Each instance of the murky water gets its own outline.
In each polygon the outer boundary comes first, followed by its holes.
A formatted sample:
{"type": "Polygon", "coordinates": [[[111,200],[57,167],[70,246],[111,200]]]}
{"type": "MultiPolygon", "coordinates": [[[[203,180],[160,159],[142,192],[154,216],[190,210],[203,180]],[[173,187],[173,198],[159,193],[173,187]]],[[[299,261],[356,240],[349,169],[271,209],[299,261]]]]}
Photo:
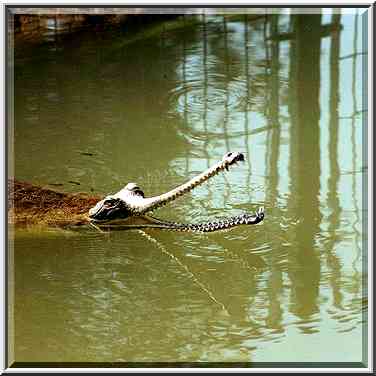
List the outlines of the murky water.
{"type": "Polygon", "coordinates": [[[175,187],[222,158],[226,151],[243,151],[247,162],[214,179],[154,214],[161,218],[189,222],[205,221],[214,217],[240,214],[265,205],[266,217],[261,224],[208,235],[153,231],[122,231],[104,234],[91,230],[78,232],[58,231],[16,231],[14,243],[14,303],[14,349],[16,361],[177,362],[363,362],[365,355],[365,334],[367,299],[363,284],[367,276],[362,249],[364,216],[363,191],[367,168],[363,161],[362,121],[367,109],[362,97],[362,65],[366,52],[362,44],[363,17],[352,13],[339,15],[273,15],[255,20],[250,16],[190,16],[135,32],[82,33],[51,41],[33,50],[15,50],[15,177],[38,185],[60,184],[59,189],[71,192],[85,191],[105,194],[119,190],[129,181],[136,181],[148,195],[159,194],[175,187]]]}

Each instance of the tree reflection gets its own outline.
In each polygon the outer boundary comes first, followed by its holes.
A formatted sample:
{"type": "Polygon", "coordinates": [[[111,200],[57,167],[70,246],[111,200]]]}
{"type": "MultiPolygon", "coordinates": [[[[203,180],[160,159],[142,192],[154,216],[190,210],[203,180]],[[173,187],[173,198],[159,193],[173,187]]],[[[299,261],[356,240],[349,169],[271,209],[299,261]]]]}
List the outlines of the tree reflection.
{"type": "Polygon", "coordinates": [[[291,119],[291,151],[290,172],[292,184],[289,199],[289,205],[296,215],[297,224],[294,230],[295,234],[296,247],[290,254],[290,262],[289,275],[293,283],[291,295],[292,305],[292,312],[303,318],[308,318],[319,310],[317,300],[319,291],[320,273],[320,261],[317,248],[316,237],[320,230],[320,224],[321,218],[319,196],[320,192],[320,157],[319,130],[320,108],[319,101],[320,77],[321,15],[295,15],[292,19],[295,38],[291,41],[290,60],[290,104],[289,108],[291,119]]]}
{"type": "MultiPolygon", "coordinates": [[[[339,119],[339,79],[340,31],[332,32],[330,52],[330,90],[329,103],[330,111],[329,128],[330,132],[329,147],[329,155],[330,175],[328,181],[328,186],[329,190],[327,200],[328,206],[331,210],[329,217],[329,234],[334,234],[338,231],[340,226],[341,208],[338,195],[338,190],[340,174],[338,159],[339,119]]],[[[333,294],[333,305],[342,309],[342,295],[340,285],[341,274],[340,263],[334,252],[335,245],[339,242],[337,237],[331,236],[327,245],[328,257],[328,263],[332,272],[330,277],[333,294]]],[[[341,21],[341,15],[338,13],[333,15],[333,24],[339,26],[341,21]]]]}
{"type": "MultiPolygon", "coordinates": [[[[273,208],[277,207],[278,187],[279,173],[278,168],[278,164],[280,148],[280,139],[281,135],[279,117],[279,111],[280,105],[279,101],[280,83],[279,79],[280,51],[279,42],[272,37],[278,35],[278,30],[279,14],[274,14],[270,16],[270,30],[272,38],[270,50],[270,71],[269,88],[268,93],[270,93],[269,108],[267,112],[270,131],[268,131],[268,147],[271,153],[267,153],[269,182],[267,186],[266,196],[267,196],[268,205],[273,208]],[[271,132],[271,141],[269,135],[271,132]]],[[[281,328],[283,310],[280,301],[280,295],[282,292],[282,272],[278,266],[272,265],[272,272],[268,281],[269,308],[267,322],[269,327],[276,328],[281,328]]],[[[273,264],[277,263],[278,255],[272,258],[273,264]]],[[[272,225],[276,229],[273,231],[278,231],[278,224],[277,223],[272,225]]],[[[269,53],[265,55],[269,57],[269,53]]]]}

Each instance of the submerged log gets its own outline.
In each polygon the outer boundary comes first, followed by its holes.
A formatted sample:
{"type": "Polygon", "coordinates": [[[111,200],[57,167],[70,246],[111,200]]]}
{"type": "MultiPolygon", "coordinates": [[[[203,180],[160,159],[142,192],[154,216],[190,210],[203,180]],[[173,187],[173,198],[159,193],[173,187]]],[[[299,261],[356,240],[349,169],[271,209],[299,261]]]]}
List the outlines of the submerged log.
{"type": "Polygon", "coordinates": [[[87,214],[90,208],[94,206],[101,198],[100,196],[89,195],[85,193],[79,193],[75,194],[59,192],[48,188],[33,185],[29,183],[15,180],[8,180],[8,223],[18,226],[23,226],[36,225],[62,227],[88,224],[89,223],[87,214]]]}

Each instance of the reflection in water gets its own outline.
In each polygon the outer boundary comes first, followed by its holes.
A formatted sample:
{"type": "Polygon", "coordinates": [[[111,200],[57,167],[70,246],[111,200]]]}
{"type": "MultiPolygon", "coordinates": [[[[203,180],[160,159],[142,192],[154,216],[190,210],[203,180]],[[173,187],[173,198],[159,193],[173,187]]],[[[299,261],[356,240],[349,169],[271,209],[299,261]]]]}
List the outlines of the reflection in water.
{"type": "Polygon", "coordinates": [[[145,232],[146,238],[135,232],[103,234],[91,230],[77,234],[17,233],[15,252],[16,287],[15,332],[17,360],[178,361],[362,361],[362,296],[361,217],[362,180],[361,141],[362,109],[357,108],[361,93],[356,84],[359,67],[358,57],[366,52],[357,50],[363,17],[346,14],[273,14],[263,17],[251,15],[188,15],[143,34],[137,34],[130,43],[128,34],[79,35],[76,40],[54,40],[36,50],[15,53],[15,120],[16,178],[43,184],[63,182],[65,190],[94,190],[103,194],[117,190],[128,181],[137,181],[149,195],[160,194],[206,168],[230,149],[246,152],[247,163],[193,191],[191,196],[162,209],[161,217],[193,222],[254,210],[259,203],[266,206],[266,220],[259,226],[205,236],[167,232],[145,232]],[[69,180],[80,181],[79,188],[66,185],[69,180]]]}
{"type": "MultiPolygon", "coordinates": [[[[271,130],[268,134],[268,137],[271,132],[271,138],[269,149],[270,147],[270,154],[268,164],[268,171],[269,180],[268,189],[270,190],[268,194],[268,201],[271,207],[275,207],[277,203],[276,201],[277,197],[278,181],[278,164],[280,144],[280,139],[281,135],[280,131],[279,114],[280,103],[279,102],[279,43],[272,37],[271,47],[270,71],[270,91],[269,89],[270,96],[268,114],[269,112],[268,121],[269,121],[271,130]]],[[[270,26],[272,36],[278,34],[278,14],[269,16],[271,17],[270,26]]]]}
{"type": "Polygon", "coordinates": [[[229,100],[230,96],[229,83],[231,82],[230,71],[230,60],[229,56],[228,37],[227,24],[226,15],[223,18],[223,31],[224,51],[224,55],[225,77],[225,96],[224,111],[223,129],[223,133],[225,140],[226,147],[226,151],[229,152],[230,148],[227,127],[228,129],[229,115],[229,100]]]}
{"type": "MultiPolygon", "coordinates": [[[[207,31],[206,25],[205,14],[203,14],[203,24],[202,28],[203,32],[202,38],[203,44],[203,50],[202,48],[203,56],[203,60],[202,58],[203,66],[202,68],[204,77],[203,80],[203,98],[204,102],[203,115],[203,124],[204,132],[207,133],[208,131],[208,86],[209,85],[208,78],[208,64],[207,60],[208,54],[207,31]]],[[[206,138],[204,142],[204,147],[205,157],[207,161],[206,167],[208,168],[210,167],[209,160],[209,154],[207,148],[208,144],[208,140],[206,138]]]]}
{"type": "MultiPolygon", "coordinates": [[[[270,19],[270,32],[271,36],[270,53],[268,44],[266,49],[268,50],[267,57],[270,56],[268,63],[270,66],[269,91],[270,97],[268,102],[270,107],[267,109],[269,126],[271,129],[268,133],[268,147],[271,154],[267,153],[267,165],[269,181],[266,194],[268,205],[273,208],[277,206],[278,188],[279,173],[278,170],[278,163],[280,148],[280,139],[281,135],[279,119],[279,111],[280,105],[279,101],[280,73],[279,74],[280,57],[279,44],[275,38],[278,34],[278,28],[279,14],[269,15],[270,19]]],[[[270,304],[267,322],[268,326],[275,329],[282,330],[283,310],[279,296],[282,292],[282,287],[283,283],[282,276],[282,272],[278,266],[278,257],[272,257],[272,269],[268,283],[268,295],[270,304]]],[[[278,231],[277,227],[274,231],[278,231]]]]}
{"type": "MultiPolygon", "coordinates": [[[[329,129],[329,155],[330,175],[328,179],[328,206],[331,211],[329,218],[329,224],[328,229],[331,234],[337,233],[340,225],[341,208],[338,193],[338,189],[340,173],[338,159],[338,135],[339,121],[338,117],[339,93],[339,59],[340,47],[339,28],[341,21],[341,14],[334,14],[332,23],[336,26],[338,31],[332,32],[330,51],[330,87],[329,104],[330,108],[329,129]]],[[[331,284],[333,291],[333,306],[342,308],[342,296],[340,288],[340,261],[333,251],[338,240],[334,235],[329,239],[328,250],[328,263],[331,270],[331,284]]]]}
{"type": "MultiPolygon", "coordinates": [[[[244,75],[245,77],[246,89],[245,104],[243,109],[244,115],[244,138],[246,155],[250,156],[250,146],[249,135],[250,131],[249,126],[249,112],[251,111],[250,102],[251,94],[250,79],[249,50],[249,33],[248,24],[249,22],[248,15],[244,15],[244,57],[245,71],[244,75]]],[[[251,170],[252,172],[251,158],[247,158],[246,163],[247,161],[247,192],[249,197],[251,198],[250,190],[251,184],[251,170]]]]}
{"type": "MultiPolygon", "coordinates": [[[[352,171],[355,172],[357,168],[357,157],[356,132],[356,117],[358,113],[357,104],[357,95],[356,90],[357,74],[356,76],[357,68],[357,63],[358,55],[357,47],[358,37],[359,17],[358,12],[355,16],[354,25],[354,32],[353,51],[354,49],[352,72],[352,99],[353,103],[352,128],[351,141],[352,139],[352,152],[353,156],[352,165],[352,171]]],[[[356,235],[356,240],[355,244],[357,249],[357,255],[353,263],[356,275],[355,280],[359,280],[358,273],[356,267],[356,263],[359,259],[361,255],[361,250],[360,246],[361,242],[361,237],[358,227],[360,223],[360,212],[358,202],[358,198],[356,184],[356,179],[357,177],[355,173],[353,173],[352,186],[352,199],[354,203],[355,214],[355,218],[352,226],[353,230],[356,235]]],[[[360,287],[359,282],[357,290],[359,291],[360,287]]]]}
{"type": "Polygon", "coordinates": [[[289,205],[295,211],[297,220],[296,230],[296,238],[297,246],[291,256],[297,261],[292,263],[293,267],[289,274],[293,282],[292,300],[294,312],[302,318],[308,319],[318,311],[317,300],[319,291],[320,271],[320,261],[316,245],[316,237],[320,230],[321,213],[319,200],[320,186],[320,166],[319,129],[320,111],[319,99],[320,77],[321,15],[297,15],[292,18],[294,38],[291,42],[290,63],[290,87],[291,145],[292,149],[290,166],[291,182],[291,194],[289,198],[289,205]]]}
{"type": "Polygon", "coordinates": [[[196,278],[194,274],[190,271],[188,267],[181,262],[176,256],[172,254],[160,243],[154,238],[150,235],[141,230],[139,230],[140,233],[155,245],[159,249],[165,254],[167,255],[173,260],[180,266],[184,269],[184,271],[188,274],[189,278],[192,278],[193,282],[199,286],[209,297],[209,298],[221,307],[221,309],[228,313],[228,312],[225,306],[215,298],[212,292],[196,278]]]}

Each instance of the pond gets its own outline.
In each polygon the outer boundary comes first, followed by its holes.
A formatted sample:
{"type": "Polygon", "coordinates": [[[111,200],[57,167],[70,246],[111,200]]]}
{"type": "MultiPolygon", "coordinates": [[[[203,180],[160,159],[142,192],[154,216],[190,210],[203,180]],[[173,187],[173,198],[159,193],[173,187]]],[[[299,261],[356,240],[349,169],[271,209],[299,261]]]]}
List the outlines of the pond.
{"type": "Polygon", "coordinates": [[[16,362],[206,362],[241,364],[364,362],[366,355],[367,272],[365,238],[367,163],[362,129],[367,110],[362,87],[363,64],[367,52],[363,44],[364,16],[349,12],[341,14],[292,15],[270,13],[266,18],[249,15],[188,15],[134,30],[85,31],[63,37],[50,37],[41,45],[15,49],[14,72],[14,174],[17,179],[67,192],[86,192],[104,195],[120,190],[127,182],[137,182],[148,196],[166,192],[218,162],[227,151],[242,151],[247,161],[218,176],[155,213],[160,218],[188,223],[251,212],[265,206],[265,220],[256,226],[239,226],[230,231],[207,234],[182,233],[158,230],[101,232],[94,230],[18,229],[10,232],[10,266],[12,314],[11,341],[16,362]]]}

